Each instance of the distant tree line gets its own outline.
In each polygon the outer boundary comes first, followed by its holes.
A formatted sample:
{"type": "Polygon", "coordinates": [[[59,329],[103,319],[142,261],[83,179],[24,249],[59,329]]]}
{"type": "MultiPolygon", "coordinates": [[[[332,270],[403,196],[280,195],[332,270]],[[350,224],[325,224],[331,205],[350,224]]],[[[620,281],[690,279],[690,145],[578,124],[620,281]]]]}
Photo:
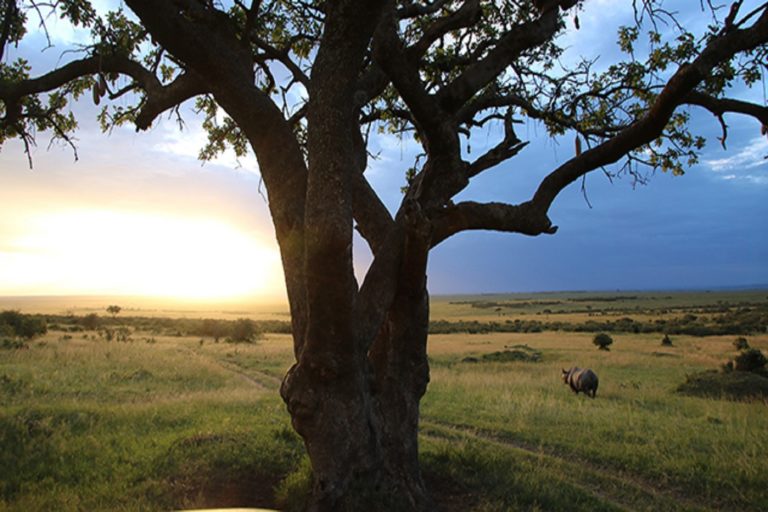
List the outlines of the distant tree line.
{"type": "Polygon", "coordinates": [[[96,313],[91,313],[83,316],[69,315],[31,315],[46,319],[51,330],[58,330],[67,332],[100,331],[112,329],[119,326],[129,326],[136,331],[151,333],[156,335],[209,337],[217,341],[228,339],[243,342],[256,340],[263,332],[280,333],[290,334],[290,322],[271,320],[253,320],[245,318],[231,320],[204,318],[131,317],[101,316],[96,313]]]}
{"type": "Polygon", "coordinates": [[[430,323],[430,334],[444,334],[464,332],[474,334],[497,332],[523,333],[549,331],[584,332],[597,333],[601,332],[622,333],[657,333],[699,336],[722,335],[738,335],[768,332],[768,305],[732,309],[719,314],[705,315],[686,314],[676,318],[638,321],[626,316],[615,320],[596,320],[590,319],[583,322],[568,322],[553,320],[542,321],[517,319],[513,320],[484,322],[478,321],[434,321],[430,323]]]}
{"type": "MultiPolygon", "coordinates": [[[[480,334],[495,332],[526,333],[548,331],[582,332],[597,333],[654,333],[701,336],[718,335],[743,335],[768,332],[768,305],[754,305],[726,308],[701,314],[687,313],[674,318],[639,320],[626,316],[616,319],[591,319],[581,322],[569,322],[556,320],[520,319],[501,321],[430,321],[429,334],[469,333],[480,334]]],[[[135,330],[161,335],[210,337],[217,341],[227,339],[245,341],[258,338],[261,333],[291,334],[291,321],[238,319],[232,320],[204,318],[127,317],[103,316],[93,313],[81,316],[73,315],[28,315],[13,311],[5,311],[0,314],[0,337],[12,337],[28,339],[46,332],[46,328],[68,332],[103,330],[120,326],[129,326],[135,330]]]]}

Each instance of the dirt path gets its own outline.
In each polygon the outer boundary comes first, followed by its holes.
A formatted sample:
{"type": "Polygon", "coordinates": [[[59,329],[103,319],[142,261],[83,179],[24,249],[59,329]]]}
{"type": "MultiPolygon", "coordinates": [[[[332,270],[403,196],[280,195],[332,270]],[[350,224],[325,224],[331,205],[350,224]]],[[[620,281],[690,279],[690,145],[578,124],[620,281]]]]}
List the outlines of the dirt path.
{"type": "Polygon", "coordinates": [[[515,452],[526,457],[536,458],[537,463],[550,466],[566,479],[569,484],[620,510],[670,510],[713,511],[722,509],[711,502],[701,501],[682,494],[679,490],[606,466],[601,466],[591,461],[506,436],[501,436],[496,432],[479,429],[470,426],[454,424],[426,417],[421,421],[422,435],[429,437],[445,439],[469,438],[515,452]]]}
{"type": "Polygon", "coordinates": [[[274,391],[280,388],[281,380],[273,375],[259,370],[251,369],[246,370],[232,362],[224,361],[211,357],[211,361],[215,362],[220,367],[232,373],[239,375],[240,377],[263,390],[274,391]]]}
{"type": "Polygon", "coordinates": [[[264,391],[275,391],[279,389],[281,383],[281,379],[266,372],[254,369],[244,369],[236,363],[228,361],[189,347],[181,347],[183,350],[192,355],[217,366],[228,372],[235,374],[240,377],[243,381],[264,391]]]}

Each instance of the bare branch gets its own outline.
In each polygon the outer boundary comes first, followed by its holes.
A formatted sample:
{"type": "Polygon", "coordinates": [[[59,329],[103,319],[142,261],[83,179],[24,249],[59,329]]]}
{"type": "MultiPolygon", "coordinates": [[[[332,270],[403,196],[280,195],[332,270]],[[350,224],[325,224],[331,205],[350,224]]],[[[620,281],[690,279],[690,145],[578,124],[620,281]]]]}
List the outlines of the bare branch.
{"type": "Polygon", "coordinates": [[[450,32],[476,23],[481,13],[480,4],[480,0],[466,0],[456,12],[438,19],[428,26],[420,40],[408,49],[409,53],[419,57],[424,54],[435,41],[450,32]]]}
{"type": "Polygon", "coordinates": [[[453,81],[438,93],[438,102],[449,111],[455,112],[487,85],[497,78],[500,73],[519,57],[521,53],[528,49],[541,45],[552,38],[558,28],[559,18],[558,9],[548,9],[536,20],[515,26],[506,32],[485,58],[469,66],[453,81]]]}
{"type": "Polygon", "coordinates": [[[711,112],[715,116],[720,117],[727,113],[736,113],[751,116],[758,120],[764,125],[768,125],[768,107],[761,105],[744,101],[726,98],[716,98],[700,91],[692,91],[684,98],[683,102],[689,104],[699,106],[704,108],[711,112]]]}
{"type": "Polygon", "coordinates": [[[464,202],[454,205],[449,205],[434,217],[434,229],[432,239],[433,247],[456,233],[468,230],[490,230],[517,233],[533,236],[544,234],[553,234],[557,231],[557,227],[552,225],[546,214],[529,202],[518,205],[511,205],[504,203],[487,203],[464,202]]]}

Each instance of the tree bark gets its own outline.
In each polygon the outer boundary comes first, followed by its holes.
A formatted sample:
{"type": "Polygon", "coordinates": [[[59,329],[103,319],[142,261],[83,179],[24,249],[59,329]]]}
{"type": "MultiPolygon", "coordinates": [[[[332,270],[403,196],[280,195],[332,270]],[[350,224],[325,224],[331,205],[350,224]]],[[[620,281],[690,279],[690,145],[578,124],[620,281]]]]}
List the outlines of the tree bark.
{"type": "Polygon", "coordinates": [[[314,482],[309,511],[423,511],[434,510],[420,471],[418,456],[418,429],[420,401],[426,390],[429,376],[426,348],[428,320],[428,294],[422,286],[420,292],[401,289],[370,351],[359,364],[345,365],[330,373],[325,366],[317,367],[312,360],[297,363],[289,370],[280,391],[289,408],[294,428],[303,437],[312,463],[314,482]]]}
{"type": "Polygon", "coordinates": [[[420,473],[418,454],[419,405],[429,380],[429,370],[426,350],[429,312],[426,276],[427,257],[430,246],[430,232],[424,229],[419,216],[402,214],[397,219],[405,227],[401,243],[402,258],[389,283],[396,291],[383,321],[372,343],[360,338],[351,354],[303,354],[287,374],[280,392],[291,414],[294,429],[303,437],[312,463],[314,484],[309,511],[369,510],[421,512],[435,509],[420,473]]]}

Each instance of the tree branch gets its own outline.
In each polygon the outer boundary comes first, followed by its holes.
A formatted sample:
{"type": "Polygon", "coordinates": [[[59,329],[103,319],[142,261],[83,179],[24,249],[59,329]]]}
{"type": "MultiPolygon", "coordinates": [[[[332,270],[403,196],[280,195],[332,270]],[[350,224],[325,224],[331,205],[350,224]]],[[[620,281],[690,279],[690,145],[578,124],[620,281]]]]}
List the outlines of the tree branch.
{"type": "Polygon", "coordinates": [[[543,212],[547,211],[555,198],[565,187],[588,172],[598,168],[615,162],[628,153],[637,148],[649,143],[661,135],[668,121],[677,107],[685,103],[698,84],[720,63],[728,60],[738,53],[768,42],[768,8],[750,28],[730,31],[711,40],[698,57],[689,64],[682,65],[666,84],[646,114],[637,121],[613,137],[563,164],[547,176],[541,183],[532,200],[536,208],[543,212]]]}
{"type": "Polygon", "coordinates": [[[447,111],[455,112],[464,105],[476,94],[495,79],[525,51],[545,43],[553,37],[559,26],[559,13],[557,8],[546,10],[540,17],[533,21],[517,25],[506,32],[484,59],[466,67],[460,75],[438,93],[438,101],[447,111]]]}
{"type": "Polygon", "coordinates": [[[512,112],[510,108],[504,117],[504,123],[505,135],[503,140],[497,145],[473,162],[467,169],[467,173],[468,177],[473,177],[511,158],[519,153],[529,143],[520,141],[514,130],[512,112]]]}
{"type": "Polygon", "coordinates": [[[135,120],[137,130],[144,130],[148,129],[155,118],[167,110],[189,99],[207,92],[207,89],[201,79],[194,72],[185,72],[178,77],[170,84],[159,88],[153,87],[147,91],[147,98],[135,120]]]}
{"type": "Polygon", "coordinates": [[[394,15],[394,10],[390,10],[383,18],[376,31],[374,39],[374,57],[395,86],[411,112],[417,129],[424,140],[424,146],[430,156],[413,192],[415,198],[419,199],[425,208],[441,204],[465,187],[468,181],[464,171],[465,167],[461,159],[460,149],[455,120],[445,112],[433,96],[429,95],[422,84],[416,62],[407,56],[397,32],[397,21],[394,15]]]}
{"type": "Polygon", "coordinates": [[[167,86],[163,86],[155,75],[133,60],[120,55],[93,55],[93,56],[71,62],[40,77],[14,82],[0,82],[0,96],[8,105],[18,101],[21,97],[53,91],[76,79],[97,73],[112,72],[123,74],[131,77],[141,89],[145,91],[147,97],[136,119],[137,130],[146,130],[156,117],[166,110],[185,100],[205,92],[205,86],[195,73],[183,73],[167,86]]]}
{"type": "Polygon", "coordinates": [[[552,225],[546,214],[529,202],[518,205],[512,205],[494,202],[490,203],[463,202],[445,208],[434,217],[432,243],[433,247],[448,238],[462,231],[471,230],[491,230],[525,234],[531,236],[536,236],[542,234],[553,234],[557,231],[557,227],[552,225]]]}
{"type": "Polygon", "coordinates": [[[275,48],[262,39],[252,34],[251,39],[262,51],[264,51],[266,56],[279,62],[290,71],[295,81],[301,83],[307,90],[310,86],[310,82],[309,78],[294,61],[290,58],[289,53],[290,47],[282,49],[275,48]]]}
{"type": "Polygon", "coordinates": [[[768,125],[768,107],[761,105],[744,101],[726,98],[717,98],[701,92],[693,90],[684,98],[683,103],[699,106],[706,109],[719,118],[726,113],[735,113],[747,115],[753,117],[759,121],[764,125],[768,125]]]}
{"type": "Polygon", "coordinates": [[[456,11],[446,16],[439,18],[427,27],[422,37],[412,46],[407,49],[409,53],[419,58],[424,54],[435,41],[444,36],[449,32],[470,26],[476,23],[481,14],[480,4],[480,0],[465,0],[461,7],[456,11]]]}

